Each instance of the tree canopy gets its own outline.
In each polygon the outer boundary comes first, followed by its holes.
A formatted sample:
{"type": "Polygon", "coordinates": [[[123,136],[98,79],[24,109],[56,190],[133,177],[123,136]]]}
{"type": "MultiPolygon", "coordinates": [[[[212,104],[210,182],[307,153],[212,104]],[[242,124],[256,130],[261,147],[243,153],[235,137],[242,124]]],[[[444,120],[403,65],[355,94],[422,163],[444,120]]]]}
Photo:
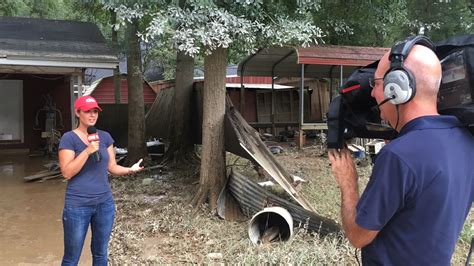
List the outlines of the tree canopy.
{"type": "MultiPolygon", "coordinates": [[[[192,0],[186,1],[185,8],[179,9],[178,0],[129,1],[125,0],[46,0],[42,1],[28,0],[5,0],[0,2],[0,15],[57,19],[66,19],[96,22],[109,41],[111,35],[109,7],[117,7],[119,22],[123,24],[126,18],[136,16],[145,17],[141,21],[140,29],[143,39],[149,41],[147,52],[149,60],[158,60],[157,65],[173,70],[175,49],[170,49],[174,43],[180,49],[196,56],[198,64],[202,64],[199,53],[205,48],[200,44],[210,44],[209,49],[220,44],[229,47],[230,62],[236,63],[256,47],[261,47],[280,44],[307,44],[316,42],[329,44],[346,45],[380,46],[389,47],[396,41],[417,33],[423,28],[423,32],[435,41],[459,34],[472,34],[474,22],[474,3],[469,0],[399,0],[395,1],[377,0],[345,1],[341,0],[329,1],[299,0],[295,1],[279,0],[264,1],[260,0],[192,0]],[[172,34],[177,24],[176,34],[172,34]]],[[[120,37],[119,50],[124,51],[123,37],[120,37]]],[[[171,78],[172,70],[167,76],[171,78]]],[[[122,31],[119,36],[124,36],[122,31]]]]}
{"type": "MultiPolygon", "coordinates": [[[[186,0],[184,7],[179,7],[178,1],[156,1],[145,3],[139,1],[132,5],[123,5],[124,1],[115,1],[114,4],[122,21],[134,17],[148,17],[141,31],[141,38],[150,44],[150,54],[161,55],[162,61],[160,65],[168,68],[174,64],[174,56],[165,56],[175,51],[171,47],[195,57],[198,64],[202,64],[202,57],[217,47],[229,48],[228,56],[231,63],[237,63],[248,54],[258,48],[279,45],[289,45],[304,46],[321,43],[340,45],[352,45],[389,47],[396,41],[414,34],[423,33],[436,41],[455,35],[472,33],[474,22],[474,4],[468,0],[429,0],[419,1],[407,0],[389,1],[383,0],[341,1],[323,1],[301,0],[296,1],[274,0],[270,1],[256,0],[223,0],[219,1],[205,0],[186,0]]],[[[167,76],[171,77],[172,70],[167,76]]]]}

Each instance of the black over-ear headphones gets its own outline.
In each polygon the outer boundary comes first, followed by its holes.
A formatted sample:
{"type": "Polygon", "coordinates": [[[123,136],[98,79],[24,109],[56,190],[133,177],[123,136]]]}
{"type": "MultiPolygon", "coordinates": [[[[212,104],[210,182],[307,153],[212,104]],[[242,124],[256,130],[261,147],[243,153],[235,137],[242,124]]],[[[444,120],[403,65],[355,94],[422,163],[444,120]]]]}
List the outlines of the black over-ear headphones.
{"type": "Polygon", "coordinates": [[[384,76],[384,96],[386,100],[390,100],[391,104],[398,105],[409,102],[416,94],[416,83],[415,78],[411,72],[404,67],[404,63],[414,45],[417,44],[423,45],[434,51],[435,47],[432,41],[424,35],[416,35],[408,38],[401,42],[397,42],[392,48],[389,56],[390,64],[390,68],[384,76]]]}

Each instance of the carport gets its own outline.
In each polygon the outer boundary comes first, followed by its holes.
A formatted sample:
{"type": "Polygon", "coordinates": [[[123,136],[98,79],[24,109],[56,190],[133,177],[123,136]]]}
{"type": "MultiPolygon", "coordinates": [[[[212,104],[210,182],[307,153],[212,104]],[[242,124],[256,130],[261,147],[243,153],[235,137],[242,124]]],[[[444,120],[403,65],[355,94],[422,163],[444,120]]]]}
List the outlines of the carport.
{"type": "Polygon", "coordinates": [[[273,132],[275,135],[275,113],[274,88],[275,80],[285,78],[300,77],[299,96],[299,125],[300,137],[299,144],[301,149],[303,141],[303,131],[308,130],[322,130],[327,129],[327,124],[323,121],[312,123],[305,122],[304,111],[304,102],[305,82],[308,78],[329,80],[329,101],[333,96],[334,79],[339,80],[339,87],[341,87],[345,78],[346,78],[355,70],[361,67],[368,65],[381,58],[390,48],[349,46],[321,46],[302,47],[277,47],[260,49],[255,53],[245,58],[238,66],[238,72],[241,78],[241,95],[240,110],[245,110],[244,88],[243,79],[244,76],[263,76],[272,77],[272,100],[271,117],[273,132]]]}
{"type": "Polygon", "coordinates": [[[85,68],[114,69],[118,64],[118,59],[114,52],[108,48],[104,38],[96,25],[89,22],[68,21],[12,17],[0,17],[0,149],[22,149],[31,150],[44,148],[46,140],[55,135],[59,135],[72,128],[74,123],[73,103],[75,99],[75,92],[81,95],[85,68]]]}

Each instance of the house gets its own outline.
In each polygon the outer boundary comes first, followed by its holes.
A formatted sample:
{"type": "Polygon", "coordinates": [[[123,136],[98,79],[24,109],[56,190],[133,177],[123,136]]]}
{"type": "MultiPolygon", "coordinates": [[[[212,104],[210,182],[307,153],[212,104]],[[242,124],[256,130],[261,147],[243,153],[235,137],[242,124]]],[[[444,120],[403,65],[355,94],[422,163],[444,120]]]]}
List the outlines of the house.
{"type": "MultiPolygon", "coordinates": [[[[321,130],[328,129],[324,119],[324,114],[328,107],[329,102],[338,89],[334,81],[338,81],[341,88],[345,80],[354,70],[373,63],[381,58],[390,49],[378,47],[340,46],[328,45],[318,45],[307,47],[273,47],[260,49],[255,53],[248,56],[238,64],[238,72],[241,77],[254,76],[269,77],[273,80],[278,79],[280,84],[299,86],[298,109],[299,145],[301,149],[304,142],[304,131],[321,130]],[[317,113],[310,109],[319,106],[317,113]],[[315,106],[313,101],[319,99],[319,103],[315,106]],[[307,102],[308,95],[311,100],[309,106],[307,102]],[[308,78],[314,82],[307,84],[308,78]],[[306,106],[310,107],[309,113],[306,106]],[[320,82],[324,80],[328,82],[320,82]]],[[[276,135],[277,127],[277,114],[275,106],[279,106],[274,97],[271,97],[271,119],[272,131],[276,135]]],[[[241,103],[240,109],[246,110],[245,99],[241,103]]]]}
{"type": "Polygon", "coordinates": [[[73,110],[74,92],[78,88],[82,88],[85,68],[113,69],[118,65],[118,59],[113,51],[107,46],[104,38],[96,25],[89,22],[85,22],[16,17],[0,17],[0,149],[20,149],[33,150],[42,149],[58,140],[58,136],[64,132],[72,129],[75,119],[73,110]]]}

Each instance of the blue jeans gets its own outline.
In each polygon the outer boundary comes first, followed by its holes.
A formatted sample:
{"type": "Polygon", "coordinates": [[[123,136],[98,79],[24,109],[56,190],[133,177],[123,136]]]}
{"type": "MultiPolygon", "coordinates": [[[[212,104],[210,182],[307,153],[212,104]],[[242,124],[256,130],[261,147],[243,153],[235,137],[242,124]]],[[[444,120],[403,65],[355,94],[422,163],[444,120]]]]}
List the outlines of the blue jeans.
{"type": "Polygon", "coordinates": [[[80,207],[65,206],[63,210],[64,247],[64,253],[62,265],[77,265],[80,257],[89,225],[90,223],[92,232],[91,249],[93,260],[93,265],[107,265],[108,259],[108,244],[112,230],[115,214],[115,205],[113,199],[94,206],[80,207]]]}

